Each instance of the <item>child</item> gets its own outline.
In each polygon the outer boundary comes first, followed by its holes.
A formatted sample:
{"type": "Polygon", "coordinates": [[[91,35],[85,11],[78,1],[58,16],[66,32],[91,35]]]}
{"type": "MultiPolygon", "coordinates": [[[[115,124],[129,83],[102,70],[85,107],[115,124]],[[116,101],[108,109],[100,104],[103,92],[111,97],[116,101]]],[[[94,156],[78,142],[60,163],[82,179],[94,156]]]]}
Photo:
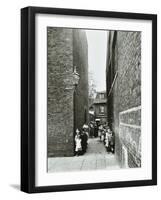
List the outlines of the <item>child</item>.
{"type": "Polygon", "coordinates": [[[101,136],[102,128],[101,124],[98,129],[98,136],[100,139],[101,142],[101,136]]]}
{"type": "Polygon", "coordinates": [[[109,135],[108,131],[106,131],[105,136],[105,146],[108,153],[109,151],[109,135]]]}
{"type": "Polygon", "coordinates": [[[75,148],[76,156],[79,156],[81,154],[82,148],[80,135],[79,132],[80,132],[77,128],[76,132],[75,141],[75,148]]]}
{"type": "Polygon", "coordinates": [[[108,128],[107,132],[106,133],[106,147],[108,154],[111,150],[111,145],[110,147],[111,137],[111,133],[112,133],[110,129],[108,128]]]}
{"type": "Polygon", "coordinates": [[[109,138],[108,136],[109,140],[109,148],[110,152],[113,152],[113,147],[112,136],[112,132],[109,128],[109,138]]]}
{"type": "Polygon", "coordinates": [[[104,142],[105,138],[105,134],[103,130],[101,130],[101,142],[104,142]]]}
{"type": "Polygon", "coordinates": [[[114,139],[114,134],[112,134],[110,144],[111,152],[114,153],[114,144],[115,146],[114,142],[115,144],[114,139]]]}

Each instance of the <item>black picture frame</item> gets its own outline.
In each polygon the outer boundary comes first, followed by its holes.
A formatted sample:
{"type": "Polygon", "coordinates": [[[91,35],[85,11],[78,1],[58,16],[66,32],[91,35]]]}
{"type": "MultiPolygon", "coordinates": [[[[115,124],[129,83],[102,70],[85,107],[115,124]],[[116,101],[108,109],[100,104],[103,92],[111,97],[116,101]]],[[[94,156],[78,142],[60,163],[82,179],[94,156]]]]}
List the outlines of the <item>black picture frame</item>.
{"type": "Polygon", "coordinates": [[[61,9],[59,8],[31,7],[21,8],[21,190],[28,193],[47,192],[53,192],[75,190],[98,189],[123,187],[140,186],[157,185],[157,15],[151,14],[128,13],[118,12],[113,12],[90,10],[61,9]],[[82,184],[68,185],[50,186],[46,186],[36,187],[35,184],[35,91],[35,26],[35,14],[57,14],[62,15],[83,16],[111,18],[129,19],[146,20],[152,20],[152,180],[125,181],[117,182],[95,183],[82,184]]]}

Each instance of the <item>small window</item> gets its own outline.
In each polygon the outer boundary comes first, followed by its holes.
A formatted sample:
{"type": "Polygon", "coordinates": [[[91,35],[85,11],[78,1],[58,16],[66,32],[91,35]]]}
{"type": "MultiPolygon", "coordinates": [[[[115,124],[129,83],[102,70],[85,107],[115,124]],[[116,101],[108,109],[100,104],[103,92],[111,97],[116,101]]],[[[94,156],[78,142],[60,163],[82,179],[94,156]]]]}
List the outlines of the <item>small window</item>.
{"type": "Polygon", "coordinates": [[[103,113],[105,112],[105,110],[104,106],[100,106],[100,112],[103,113]]]}
{"type": "Polygon", "coordinates": [[[104,99],[104,94],[101,94],[99,95],[100,99],[104,99]]]}

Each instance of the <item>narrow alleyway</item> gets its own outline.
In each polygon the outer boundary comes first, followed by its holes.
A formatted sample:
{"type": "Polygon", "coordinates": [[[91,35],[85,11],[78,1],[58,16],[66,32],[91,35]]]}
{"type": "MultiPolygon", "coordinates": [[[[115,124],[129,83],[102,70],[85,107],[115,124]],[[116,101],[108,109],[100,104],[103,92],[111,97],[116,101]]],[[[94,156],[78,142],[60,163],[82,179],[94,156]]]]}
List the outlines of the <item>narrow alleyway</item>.
{"type": "Polygon", "coordinates": [[[99,138],[90,138],[88,141],[88,147],[87,152],[83,155],[82,156],[66,157],[48,158],[48,172],[55,172],[74,171],[79,171],[104,169],[118,169],[120,168],[118,163],[114,155],[110,153],[108,154],[104,146],[99,140],[99,138]]]}

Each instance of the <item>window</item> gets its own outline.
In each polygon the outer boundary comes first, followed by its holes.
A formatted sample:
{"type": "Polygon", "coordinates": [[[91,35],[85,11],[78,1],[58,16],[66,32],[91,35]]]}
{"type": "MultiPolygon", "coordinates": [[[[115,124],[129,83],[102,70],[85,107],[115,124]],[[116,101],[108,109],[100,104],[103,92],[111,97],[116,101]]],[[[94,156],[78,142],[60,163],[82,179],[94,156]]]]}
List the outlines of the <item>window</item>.
{"type": "Polygon", "coordinates": [[[100,99],[104,99],[104,94],[102,93],[100,94],[99,95],[100,99]]]}
{"type": "Polygon", "coordinates": [[[100,112],[103,113],[105,112],[105,107],[104,106],[100,106],[100,112]]]}

